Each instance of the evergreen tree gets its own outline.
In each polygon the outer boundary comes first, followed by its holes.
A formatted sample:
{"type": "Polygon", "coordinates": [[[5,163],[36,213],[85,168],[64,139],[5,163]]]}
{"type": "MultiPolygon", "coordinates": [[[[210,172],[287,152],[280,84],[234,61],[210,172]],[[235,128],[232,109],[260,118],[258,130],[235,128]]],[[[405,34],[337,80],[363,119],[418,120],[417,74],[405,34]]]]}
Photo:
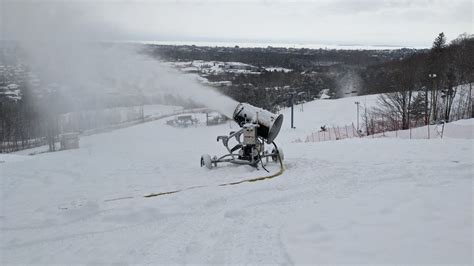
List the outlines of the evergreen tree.
{"type": "Polygon", "coordinates": [[[442,31],[435,39],[432,47],[433,51],[437,52],[442,51],[445,47],[446,49],[446,38],[444,33],[442,31]]]}

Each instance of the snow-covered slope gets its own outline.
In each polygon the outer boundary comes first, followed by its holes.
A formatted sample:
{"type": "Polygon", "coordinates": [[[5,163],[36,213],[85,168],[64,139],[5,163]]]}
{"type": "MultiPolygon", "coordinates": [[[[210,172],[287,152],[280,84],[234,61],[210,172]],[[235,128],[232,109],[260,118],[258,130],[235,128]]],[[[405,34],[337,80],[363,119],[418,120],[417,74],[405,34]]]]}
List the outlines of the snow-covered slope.
{"type": "Polygon", "coordinates": [[[354,102],[359,102],[360,123],[362,124],[362,114],[365,107],[368,109],[376,105],[378,95],[368,95],[366,96],[350,97],[334,100],[319,100],[295,106],[294,109],[294,125],[295,129],[291,129],[291,113],[289,108],[282,110],[285,117],[283,130],[279,139],[279,141],[293,141],[298,138],[304,139],[307,135],[320,129],[321,126],[325,126],[329,127],[350,125],[353,123],[356,128],[357,120],[357,106],[354,102]]]}
{"type": "MultiPolygon", "coordinates": [[[[264,171],[245,166],[223,165],[210,171],[198,166],[201,153],[222,154],[225,150],[215,138],[237,128],[233,124],[205,127],[172,128],[163,119],[115,131],[81,138],[81,149],[29,156],[13,155],[0,155],[1,196],[0,231],[0,264],[17,263],[69,264],[76,263],[207,263],[457,263],[472,264],[473,242],[473,147],[472,140],[460,139],[411,140],[403,139],[352,139],[319,143],[291,143],[295,138],[302,137],[324,124],[347,125],[356,120],[356,100],[364,102],[364,97],[307,103],[303,113],[295,109],[295,129],[289,129],[289,110],[284,110],[285,125],[276,141],[285,149],[285,173],[273,179],[231,186],[218,187],[221,183],[265,175],[264,171]],[[200,185],[204,187],[155,198],[142,198],[146,193],[167,191],[200,185]]],[[[278,166],[272,165],[269,170],[276,171],[278,166]]]]}

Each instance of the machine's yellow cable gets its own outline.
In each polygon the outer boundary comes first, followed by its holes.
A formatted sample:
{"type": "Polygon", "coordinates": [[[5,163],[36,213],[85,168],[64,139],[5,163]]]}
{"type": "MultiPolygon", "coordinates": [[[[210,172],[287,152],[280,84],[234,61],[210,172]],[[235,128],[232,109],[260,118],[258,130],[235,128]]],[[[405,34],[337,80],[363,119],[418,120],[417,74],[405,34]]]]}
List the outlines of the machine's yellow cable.
{"type": "MultiPolygon", "coordinates": [[[[233,182],[219,184],[219,185],[216,186],[227,186],[236,185],[248,182],[254,182],[269,179],[276,177],[280,175],[284,172],[284,166],[281,158],[279,154],[278,157],[280,165],[280,170],[272,175],[247,179],[242,180],[233,182]]],[[[178,190],[169,191],[165,192],[153,193],[145,195],[144,197],[147,198],[160,196],[167,195],[194,189],[208,187],[212,187],[210,186],[192,186],[194,187],[190,187],[178,190]]]]}

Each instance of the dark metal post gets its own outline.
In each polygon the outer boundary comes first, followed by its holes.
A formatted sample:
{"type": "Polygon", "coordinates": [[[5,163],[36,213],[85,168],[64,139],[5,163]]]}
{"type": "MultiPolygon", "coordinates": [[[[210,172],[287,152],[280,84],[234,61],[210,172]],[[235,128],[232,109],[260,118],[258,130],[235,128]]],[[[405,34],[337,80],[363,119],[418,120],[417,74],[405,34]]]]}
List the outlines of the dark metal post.
{"type": "Polygon", "coordinates": [[[357,130],[359,133],[359,106],[360,102],[358,101],[355,102],[355,103],[357,106],[357,130]]]}
{"type": "MultiPolygon", "coordinates": [[[[437,78],[437,74],[429,74],[429,76],[432,80],[432,91],[431,98],[432,102],[431,103],[430,114],[428,118],[430,121],[433,116],[434,123],[435,122],[437,122],[438,118],[437,119],[436,106],[437,98],[436,87],[435,89],[436,85],[435,79],[437,78]],[[431,114],[432,112],[432,116],[431,117],[431,114]]],[[[429,124],[430,122],[429,120],[429,124]]]]}
{"type": "Polygon", "coordinates": [[[294,94],[291,94],[290,98],[291,110],[291,127],[292,129],[296,128],[294,126],[294,104],[293,100],[294,98],[294,94]]]}
{"type": "MultiPolygon", "coordinates": [[[[425,123],[427,126],[430,122],[430,119],[431,109],[429,113],[428,110],[428,89],[426,89],[425,102],[425,112],[428,114],[425,114],[425,123]]],[[[438,76],[435,74],[430,74],[428,75],[432,82],[432,86],[431,90],[434,91],[435,89],[435,78],[438,76]]]]}

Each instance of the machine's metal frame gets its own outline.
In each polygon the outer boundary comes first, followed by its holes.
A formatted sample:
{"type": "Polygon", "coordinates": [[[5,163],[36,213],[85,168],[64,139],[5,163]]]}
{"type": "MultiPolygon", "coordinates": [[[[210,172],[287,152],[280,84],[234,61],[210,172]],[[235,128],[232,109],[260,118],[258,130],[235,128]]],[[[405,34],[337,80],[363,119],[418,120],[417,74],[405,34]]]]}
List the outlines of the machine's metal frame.
{"type": "Polygon", "coordinates": [[[233,120],[242,128],[238,131],[234,132],[230,132],[228,136],[218,136],[217,141],[221,141],[229,153],[219,157],[215,156],[211,158],[208,154],[201,155],[201,167],[205,166],[210,169],[214,166],[217,167],[217,163],[226,162],[243,165],[249,165],[258,168],[258,164],[261,163],[262,168],[268,171],[262,161],[264,158],[268,164],[269,158],[276,162],[283,160],[283,154],[282,150],[278,148],[274,141],[279,132],[283,122],[283,114],[274,114],[266,110],[253,106],[247,103],[239,103],[235,109],[233,115],[233,120]],[[271,152],[265,151],[265,142],[268,144],[273,144],[274,148],[271,152]],[[231,148],[229,146],[229,140],[234,139],[234,137],[238,144],[231,148]]]}
{"type": "MultiPolygon", "coordinates": [[[[248,159],[241,159],[241,154],[237,153],[244,147],[241,137],[244,131],[244,127],[238,131],[234,132],[230,132],[229,136],[218,136],[217,141],[221,141],[229,153],[219,157],[215,156],[211,158],[211,164],[216,168],[218,163],[230,163],[242,165],[249,165],[258,168],[258,164],[265,158],[265,164],[269,163],[269,158],[276,162],[278,161],[279,151],[275,146],[272,152],[265,151],[265,139],[257,136],[257,142],[256,147],[258,151],[254,156],[252,156],[248,159]],[[229,141],[234,138],[238,143],[232,148],[229,147],[229,141]]],[[[206,165],[202,157],[201,159],[201,167],[206,165]]]]}

